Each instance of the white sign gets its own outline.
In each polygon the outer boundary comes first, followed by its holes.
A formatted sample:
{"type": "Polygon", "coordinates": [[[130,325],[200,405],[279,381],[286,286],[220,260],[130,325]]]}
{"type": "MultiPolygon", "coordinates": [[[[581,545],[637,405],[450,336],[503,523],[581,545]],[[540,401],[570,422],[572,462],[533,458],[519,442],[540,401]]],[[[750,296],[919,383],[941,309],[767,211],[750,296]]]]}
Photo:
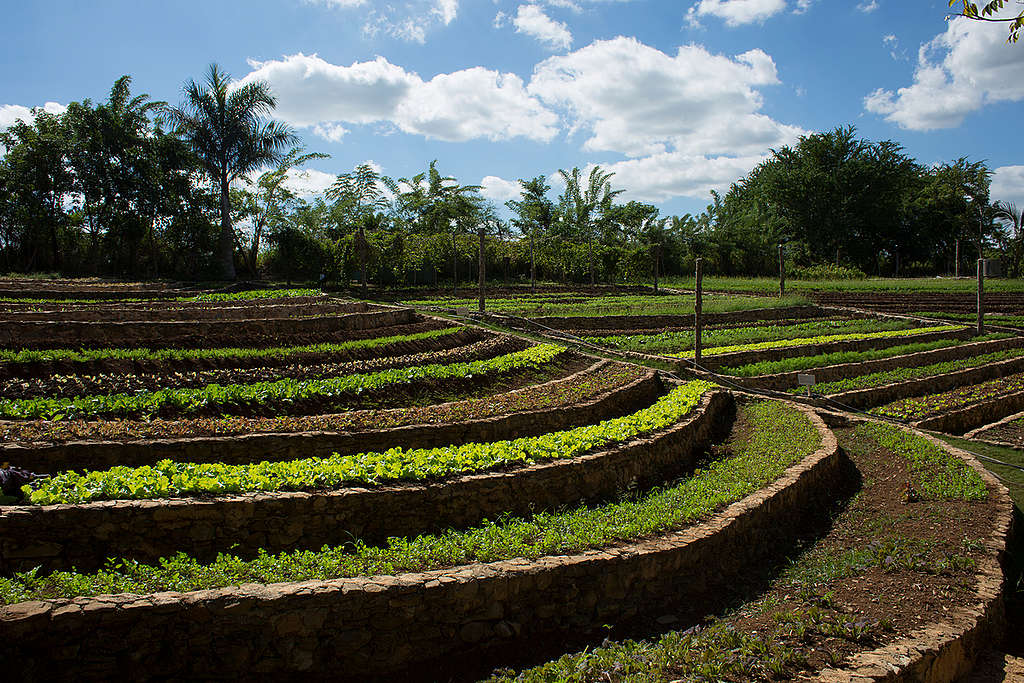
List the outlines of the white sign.
{"type": "Polygon", "coordinates": [[[808,374],[798,373],[798,384],[801,386],[812,386],[816,383],[814,374],[808,374]]]}

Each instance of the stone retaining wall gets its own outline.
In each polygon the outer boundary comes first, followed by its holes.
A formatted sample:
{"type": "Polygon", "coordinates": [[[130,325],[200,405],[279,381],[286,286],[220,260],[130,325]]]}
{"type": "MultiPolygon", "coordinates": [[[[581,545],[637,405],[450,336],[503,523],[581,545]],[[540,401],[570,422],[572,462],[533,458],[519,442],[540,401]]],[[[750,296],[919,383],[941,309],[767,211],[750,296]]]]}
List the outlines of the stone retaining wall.
{"type": "MultiPolygon", "coordinates": [[[[413,425],[362,432],[323,432],[252,433],[241,435],[124,441],[77,441],[57,444],[9,445],[0,448],[0,458],[34,472],[54,473],[66,470],[101,470],[120,465],[135,467],[154,464],[164,458],[184,462],[237,464],[264,461],[279,461],[328,456],[335,452],[343,455],[386,450],[393,447],[414,448],[435,447],[472,442],[485,442],[537,435],[628,414],[654,402],[663,391],[663,385],[655,372],[588,401],[577,404],[443,424],[413,425]]],[[[564,383],[568,378],[551,381],[564,383]]]]}
{"type": "Polygon", "coordinates": [[[1024,410],[1024,391],[998,396],[990,400],[973,404],[961,409],[947,412],[937,416],[918,421],[913,424],[916,428],[944,432],[952,434],[962,434],[976,427],[990,423],[1008,415],[1024,410]]]}
{"type": "Polygon", "coordinates": [[[783,391],[796,387],[799,374],[809,373],[814,374],[817,382],[829,382],[876,372],[881,372],[908,367],[915,367],[964,358],[1003,350],[1024,347],[1024,337],[969,343],[951,347],[913,353],[894,357],[839,364],[804,370],[749,377],[731,377],[731,381],[746,387],[783,391]]]}
{"type": "Polygon", "coordinates": [[[42,321],[51,323],[68,322],[121,322],[144,321],[239,320],[309,317],[332,314],[337,315],[367,311],[367,304],[360,302],[345,302],[324,297],[314,303],[255,304],[213,308],[205,307],[180,307],[174,302],[162,307],[152,307],[148,309],[117,307],[98,309],[58,309],[43,311],[0,311],[0,322],[16,322],[42,321]]]}
{"type": "MultiPolygon", "coordinates": [[[[987,423],[964,434],[964,438],[985,440],[986,432],[1000,428],[1011,422],[1024,418],[1024,412],[1018,412],[1006,416],[992,423],[987,423]]],[[[1008,442],[1003,442],[998,445],[1004,445],[1018,448],[1021,446],[1012,444],[1008,442]]]]}
{"type": "MultiPolygon", "coordinates": [[[[757,362],[844,351],[861,351],[888,347],[901,344],[932,341],[940,339],[968,339],[974,334],[970,329],[947,331],[939,331],[914,335],[843,341],[839,341],[784,347],[775,349],[742,351],[702,357],[702,365],[709,370],[716,370],[723,367],[733,367],[757,362]]],[[[683,360],[678,367],[685,369],[690,366],[690,360],[683,360]]]]}
{"type": "Polygon", "coordinates": [[[818,451],[790,469],[777,481],[695,526],[641,542],[565,556],[505,561],[414,574],[273,585],[253,585],[183,594],[171,593],[23,603],[0,609],[0,651],[7,675],[20,680],[186,677],[248,678],[282,674],[327,677],[333,680],[429,680],[471,662],[478,666],[498,665],[505,650],[562,641],[566,634],[600,630],[603,624],[624,622],[642,613],[683,605],[694,610],[717,608],[729,583],[758,565],[772,548],[791,542],[817,509],[845,486],[850,472],[833,435],[817,417],[812,417],[824,440],[818,451]]]}
{"type": "MultiPolygon", "coordinates": [[[[640,329],[647,329],[673,327],[693,327],[694,321],[693,315],[628,315],[624,316],[593,316],[538,317],[531,319],[536,323],[559,330],[640,329]]],[[[707,313],[702,316],[704,324],[713,325],[737,322],[752,322],[764,320],[775,320],[791,318],[807,318],[820,317],[824,312],[816,306],[797,306],[793,307],[757,309],[720,313],[707,313]]]]}
{"type": "Polygon", "coordinates": [[[705,396],[695,414],[671,428],[603,450],[573,458],[419,484],[401,484],[368,488],[349,488],[324,492],[254,493],[179,499],[100,502],[78,505],[0,507],[0,571],[26,570],[41,564],[47,570],[74,566],[84,571],[98,567],[109,557],[128,557],[148,562],[181,551],[208,561],[222,550],[253,557],[260,548],[272,553],[295,548],[317,549],[325,545],[338,545],[360,538],[372,543],[390,536],[405,536],[469,525],[507,513],[519,516],[584,500],[605,499],[633,485],[653,485],[687,471],[731,416],[733,400],[730,394],[715,391],[705,396]]]}
{"type": "Polygon", "coordinates": [[[990,363],[977,367],[915,379],[896,382],[881,386],[847,391],[829,394],[829,398],[843,405],[855,408],[868,408],[915,396],[923,396],[951,390],[959,387],[972,385],[1024,371],[1024,357],[990,363]]]}
{"type": "Polygon", "coordinates": [[[294,319],[289,318],[221,321],[188,321],[74,322],[52,323],[31,321],[27,322],[6,322],[0,325],[0,348],[16,349],[108,347],[112,344],[121,347],[146,346],[160,348],[204,348],[271,343],[298,337],[312,337],[339,332],[410,323],[417,317],[412,309],[366,310],[361,312],[344,315],[294,319]]]}

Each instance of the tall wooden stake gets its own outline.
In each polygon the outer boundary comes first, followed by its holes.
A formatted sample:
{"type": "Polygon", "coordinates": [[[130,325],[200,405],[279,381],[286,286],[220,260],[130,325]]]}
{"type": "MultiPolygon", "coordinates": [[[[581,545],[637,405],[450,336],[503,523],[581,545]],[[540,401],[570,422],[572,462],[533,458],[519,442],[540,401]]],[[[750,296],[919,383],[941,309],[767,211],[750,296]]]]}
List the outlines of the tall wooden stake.
{"type": "Polygon", "coordinates": [[[479,311],[484,313],[485,307],[485,228],[482,225],[478,230],[479,242],[479,266],[478,270],[479,276],[479,311]]]}
{"type": "Polygon", "coordinates": [[[977,262],[977,335],[980,336],[984,334],[984,318],[983,295],[984,271],[984,259],[979,258],[977,262]]]}
{"type": "Polygon", "coordinates": [[[778,248],[779,278],[780,298],[785,298],[785,276],[784,261],[783,244],[779,243],[778,248]]]}
{"type": "Polygon", "coordinates": [[[703,258],[697,258],[695,264],[695,303],[694,307],[695,315],[694,360],[697,365],[701,364],[702,342],[702,282],[703,258]]]}
{"type": "Polygon", "coordinates": [[[955,245],[955,258],[954,277],[959,279],[960,253],[960,240],[956,238],[955,245]]]}

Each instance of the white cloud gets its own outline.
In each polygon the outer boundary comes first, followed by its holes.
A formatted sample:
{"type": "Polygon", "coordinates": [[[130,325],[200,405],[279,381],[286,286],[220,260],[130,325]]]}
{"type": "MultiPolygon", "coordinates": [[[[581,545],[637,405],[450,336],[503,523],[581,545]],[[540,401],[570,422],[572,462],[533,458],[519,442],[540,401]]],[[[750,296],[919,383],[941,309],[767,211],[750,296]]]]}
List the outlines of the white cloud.
{"type": "Polygon", "coordinates": [[[364,34],[371,38],[382,34],[410,42],[425,44],[429,30],[439,25],[448,26],[457,18],[459,0],[407,0],[403,3],[376,3],[369,13],[363,27],[364,34]]]}
{"type": "MultiPolygon", "coordinates": [[[[32,123],[33,119],[31,108],[20,105],[0,105],[0,130],[6,129],[19,120],[23,121],[27,123],[32,123]]],[[[67,108],[66,106],[56,102],[46,102],[41,108],[45,111],[51,114],[62,114],[67,108]]]]}
{"type": "Polygon", "coordinates": [[[869,13],[873,12],[879,8],[879,3],[875,0],[865,0],[856,6],[858,10],[864,13],[869,13]]]}
{"type": "Polygon", "coordinates": [[[1024,165],[997,167],[993,173],[990,191],[990,196],[993,201],[1013,202],[1020,209],[1024,209],[1024,165]]]}
{"type": "Polygon", "coordinates": [[[582,8],[578,3],[573,0],[546,0],[546,4],[550,6],[564,9],[568,9],[576,13],[582,12],[582,8]]]}
{"type": "Polygon", "coordinates": [[[335,181],[336,175],[313,169],[291,169],[288,173],[285,186],[300,197],[308,199],[323,194],[335,181]]]}
{"type": "MultiPolygon", "coordinates": [[[[691,23],[696,23],[700,17],[713,16],[724,20],[727,26],[733,27],[745,24],[756,23],[762,23],[767,19],[785,10],[786,6],[786,0],[701,0],[688,11],[688,18],[691,23]]],[[[809,6],[808,2],[800,5],[804,10],[809,6]]]]}
{"type": "MultiPolygon", "coordinates": [[[[979,22],[957,17],[950,21],[945,32],[920,47],[913,83],[894,92],[879,88],[864,99],[866,111],[882,115],[902,128],[923,131],[959,126],[967,115],[989,104],[1001,101],[1018,101],[1024,99],[1024,50],[1006,43],[1006,25],[979,22]]],[[[1002,13],[1016,12],[1016,8],[1008,6],[1002,13]]]]}
{"type": "Polygon", "coordinates": [[[804,131],[775,121],[760,112],[762,97],[755,86],[779,83],[773,59],[761,50],[753,50],[732,58],[711,54],[697,45],[681,46],[673,57],[630,38],[620,38],[596,42],[567,55],[548,58],[536,67],[527,91],[551,105],[563,108],[572,130],[591,133],[583,147],[590,151],[613,151],[636,157],[675,151],[687,155],[719,155],[742,156],[764,153],[766,149],[789,143],[804,131]]]}
{"type": "Polygon", "coordinates": [[[482,187],[481,194],[497,204],[502,205],[509,199],[518,199],[521,195],[521,185],[516,181],[511,181],[495,176],[485,176],[479,183],[482,187]]]}
{"type": "Polygon", "coordinates": [[[498,11],[493,21],[493,27],[497,29],[503,28],[506,23],[508,19],[508,15],[503,11],[498,11]]]}
{"type": "Polygon", "coordinates": [[[342,8],[348,8],[361,6],[366,4],[367,0],[305,0],[307,4],[314,4],[325,5],[329,7],[342,8]]]}
{"type": "Polygon", "coordinates": [[[557,133],[557,116],[545,108],[537,98],[529,96],[519,76],[478,67],[436,76],[428,82],[381,57],[369,62],[356,62],[349,66],[334,65],[316,56],[297,54],[277,60],[250,63],[254,70],[241,81],[265,80],[279,100],[275,116],[297,127],[313,128],[315,134],[337,141],[346,131],[342,124],[387,123],[404,132],[455,142],[478,138],[501,140],[519,137],[548,141],[557,133]]]}
{"type": "Polygon", "coordinates": [[[649,202],[661,202],[679,196],[705,198],[712,189],[723,191],[764,159],[763,155],[709,158],[670,152],[601,166],[604,170],[615,172],[612,186],[626,188],[623,198],[649,202]]]}
{"type": "Polygon", "coordinates": [[[565,23],[554,20],[547,16],[540,6],[533,4],[527,4],[518,6],[517,14],[512,20],[517,33],[523,33],[536,39],[553,49],[567,49],[571,46],[573,38],[565,23]]]}
{"type": "Polygon", "coordinates": [[[437,15],[446,26],[448,25],[456,18],[458,9],[458,0],[437,0],[437,3],[432,12],[437,15]]]}

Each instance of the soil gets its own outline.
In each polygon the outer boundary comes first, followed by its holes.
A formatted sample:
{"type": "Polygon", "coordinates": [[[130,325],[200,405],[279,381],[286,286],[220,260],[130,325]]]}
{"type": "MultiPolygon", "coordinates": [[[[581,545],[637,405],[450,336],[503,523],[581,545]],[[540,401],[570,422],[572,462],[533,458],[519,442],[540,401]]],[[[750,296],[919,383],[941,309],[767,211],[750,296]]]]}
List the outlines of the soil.
{"type": "Polygon", "coordinates": [[[976,434],[976,438],[983,439],[989,441],[1001,442],[1013,445],[1017,447],[1024,448],[1024,419],[1021,419],[1008,422],[976,434]]]}
{"type": "Polygon", "coordinates": [[[871,409],[873,413],[888,415],[909,420],[921,420],[952,410],[958,410],[979,402],[993,399],[1005,394],[1020,392],[1024,387],[1024,373],[1016,373],[997,379],[961,387],[945,392],[899,400],[871,409]]]}

